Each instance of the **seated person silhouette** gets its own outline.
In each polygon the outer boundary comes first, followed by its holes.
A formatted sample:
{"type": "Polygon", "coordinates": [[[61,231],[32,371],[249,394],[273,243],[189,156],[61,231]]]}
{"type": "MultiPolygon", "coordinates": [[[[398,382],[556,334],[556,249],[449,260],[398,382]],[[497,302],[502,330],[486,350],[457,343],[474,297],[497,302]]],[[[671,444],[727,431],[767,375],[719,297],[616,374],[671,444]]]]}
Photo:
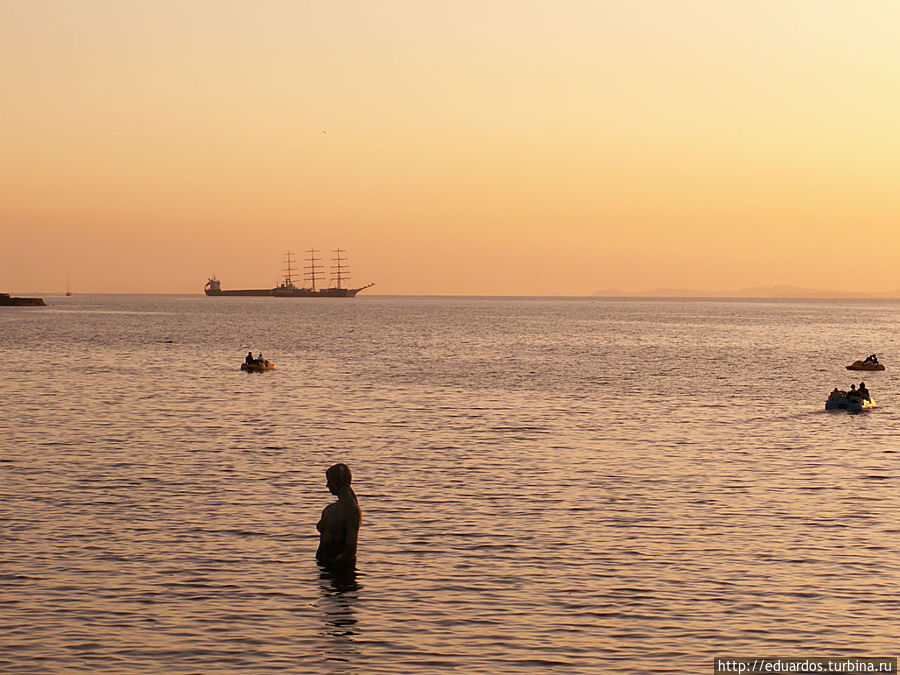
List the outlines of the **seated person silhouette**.
{"type": "Polygon", "coordinates": [[[864,400],[871,401],[870,394],[864,382],[860,382],[858,393],[860,397],[864,400]]]}

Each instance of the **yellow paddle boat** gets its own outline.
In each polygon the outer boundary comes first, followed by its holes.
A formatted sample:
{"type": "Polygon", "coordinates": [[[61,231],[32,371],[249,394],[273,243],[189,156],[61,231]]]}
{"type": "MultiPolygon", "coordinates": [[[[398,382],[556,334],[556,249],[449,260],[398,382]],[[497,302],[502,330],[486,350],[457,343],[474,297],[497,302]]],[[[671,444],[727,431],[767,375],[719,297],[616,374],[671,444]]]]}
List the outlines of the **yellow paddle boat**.
{"type": "Polygon", "coordinates": [[[883,364],[875,362],[876,363],[857,360],[852,364],[845,367],[849,370],[868,371],[884,371],[885,367],[883,364]]]}
{"type": "Polygon", "coordinates": [[[247,372],[263,372],[269,370],[274,370],[278,367],[273,363],[265,360],[261,362],[242,363],[240,369],[247,372]]]}
{"type": "Polygon", "coordinates": [[[844,391],[840,391],[836,389],[830,395],[825,404],[825,410],[832,410],[862,411],[874,409],[877,405],[873,398],[862,398],[857,391],[848,392],[844,391]]]}

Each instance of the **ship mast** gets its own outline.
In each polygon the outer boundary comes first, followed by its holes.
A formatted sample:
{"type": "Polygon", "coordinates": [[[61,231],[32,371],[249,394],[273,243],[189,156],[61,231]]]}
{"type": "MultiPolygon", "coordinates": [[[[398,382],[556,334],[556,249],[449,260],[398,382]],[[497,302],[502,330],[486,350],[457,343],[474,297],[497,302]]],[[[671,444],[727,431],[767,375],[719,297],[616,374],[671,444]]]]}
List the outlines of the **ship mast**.
{"type": "Polygon", "coordinates": [[[284,283],[283,285],[288,288],[293,287],[293,266],[294,260],[293,260],[291,251],[288,251],[285,256],[286,260],[285,259],[284,283]]]}
{"type": "Polygon", "coordinates": [[[345,264],[346,258],[341,259],[341,254],[346,251],[339,248],[333,251],[335,254],[334,263],[331,267],[332,273],[332,277],[336,282],[335,288],[342,288],[342,281],[349,280],[349,276],[344,273],[350,268],[345,264]]]}
{"type": "Polygon", "coordinates": [[[309,255],[309,264],[304,268],[309,271],[304,275],[310,279],[310,287],[314,292],[316,289],[316,272],[322,268],[322,265],[317,264],[320,259],[316,258],[315,254],[319,251],[313,248],[306,251],[309,255]]]}

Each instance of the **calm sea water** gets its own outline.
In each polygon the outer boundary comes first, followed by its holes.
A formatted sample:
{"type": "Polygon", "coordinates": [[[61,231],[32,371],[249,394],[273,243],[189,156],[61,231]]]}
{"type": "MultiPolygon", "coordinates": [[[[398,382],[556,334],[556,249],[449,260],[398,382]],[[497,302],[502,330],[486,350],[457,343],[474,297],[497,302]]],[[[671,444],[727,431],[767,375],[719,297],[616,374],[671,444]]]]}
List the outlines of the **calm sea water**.
{"type": "Polygon", "coordinates": [[[893,302],[802,302],[403,298],[361,296],[352,300],[78,295],[48,298],[49,308],[2,308],[0,386],[0,669],[5,672],[228,673],[237,672],[710,673],[713,656],[896,655],[900,637],[900,439],[900,304],[893,302]],[[350,464],[363,512],[358,575],[346,581],[323,577],[314,561],[319,513],[330,500],[323,471],[337,460],[350,464]],[[863,376],[880,407],[868,414],[825,413],[827,392],[863,379],[843,366],[876,351],[889,369],[863,376]],[[276,372],[248,375],[237,368],[249,348],[279,364],[276,372]]]}

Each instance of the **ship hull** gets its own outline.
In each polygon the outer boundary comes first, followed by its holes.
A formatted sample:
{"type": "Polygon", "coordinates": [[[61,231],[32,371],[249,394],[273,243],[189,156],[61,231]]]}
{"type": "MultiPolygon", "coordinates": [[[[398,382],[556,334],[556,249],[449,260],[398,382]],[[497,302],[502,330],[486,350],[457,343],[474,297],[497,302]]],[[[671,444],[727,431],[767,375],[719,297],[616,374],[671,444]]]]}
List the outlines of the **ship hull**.
{"type": "Polygon", "coordinates": [[[354,297],[360,289],[345,289],[341,288],[321,289],[317,290],[296,288],[290,289],[275,288],[271,293],[274,297],[354,297]]]}
{"type": "Polygon", "coordinates": [[[272,289],[258,289],[236,290],[217,290],[208,288],[204,291],[207,296],[272,296],[272,289]]]}
{"type": "Polygon", "coordinates": [[[224,290],[208,287],[204,291],[207,296],[215,297],[222,296],[246,296],[269,297],[332,297],[336,298],[355,297],[358,292],[375,284],[370,284],[359,288],[351,289],[342,288],[312,289],[280,286],[273,289],[224,290]]]}

